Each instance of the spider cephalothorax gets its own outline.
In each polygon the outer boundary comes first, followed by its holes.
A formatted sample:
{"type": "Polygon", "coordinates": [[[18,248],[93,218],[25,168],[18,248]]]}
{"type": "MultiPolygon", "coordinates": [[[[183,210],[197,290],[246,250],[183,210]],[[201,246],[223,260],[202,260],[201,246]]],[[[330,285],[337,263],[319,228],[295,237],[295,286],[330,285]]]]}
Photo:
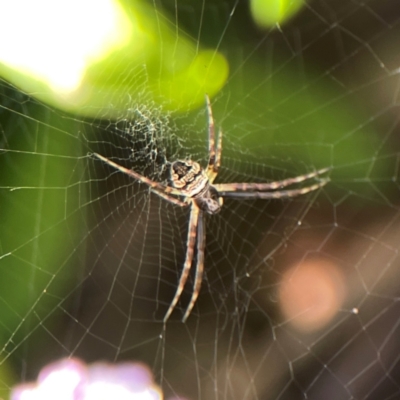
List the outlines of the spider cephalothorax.
{"type": "Polygon", "coordinates": [[[208,96],[206,96],[206,101],[208,116],[208,149],[209,155],[207,168],[202,168],[199,163],[189,160],[179,160],[171,163],[170,174],[171,186],[150,180],[134,171],[119,165],[107,158],[95,153],[96,157],[113,167],[150,187],[152,192],[173,204],[183,207],[190,207],[190,213],[187,237],[186,255],[178,285],[173,299],[164,317],[164,323],[168,320],[180,298],[188,278],[190,269],[193,261],[195,248],[197,248],[196,269],[192,295],[191,299],[183,317],[183,322],[187,319],[191,312],[198,297],[201,285],[204,267],[205,234],[204,213],[215,214],[220,211],[225,197],[240,199],[278,199],[298,196],[311,192],[320,188],[328,182],[329,178],[321,178],[315,183],[307,187],[291,189],[284,188],[319,176],[327,172],[330,168],[325,168],[292,178],[266,183],[227,183],[213,184],[217,176],[221,162],[222,142],[222,130],[219,131],[217,144],[215,138],[214,123],[211,106],[208,96]]]}
{"type": "Polygon", "coordinates": [[[194,201],[200,209],[208,214],[214,215],[220,212],[223,202],[223,198],[219,194],[215,187],[209,184],[204,192],[194,198],[194,201]]]}

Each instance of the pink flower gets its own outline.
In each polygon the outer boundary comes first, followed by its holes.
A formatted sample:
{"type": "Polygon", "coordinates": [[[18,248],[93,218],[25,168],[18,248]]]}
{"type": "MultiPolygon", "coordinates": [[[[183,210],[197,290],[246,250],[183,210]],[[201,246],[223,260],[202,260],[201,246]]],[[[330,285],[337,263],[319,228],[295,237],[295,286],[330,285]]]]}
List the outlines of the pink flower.
{"type": "Polygon", "coordinates": [[[126,400],[159,400],[163,398],[160,388],[154,383],[151,371],[144,364],[128,362],[119,364],[99,363],[88,365],[77,359],[63,359],[44,367],[39,374],[37,382],[18,385],[12,391],[10,400],[107,400],[111,399],[126,400]]]}

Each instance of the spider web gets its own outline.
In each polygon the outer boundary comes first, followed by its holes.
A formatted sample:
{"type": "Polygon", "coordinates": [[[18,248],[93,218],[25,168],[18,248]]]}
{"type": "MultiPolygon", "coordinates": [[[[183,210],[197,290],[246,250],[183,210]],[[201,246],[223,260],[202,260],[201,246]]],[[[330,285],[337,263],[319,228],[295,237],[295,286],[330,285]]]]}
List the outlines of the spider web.
{"type": "MultiPolygon", "coordinates": [[[[399,245],[400,240],[399,175],[398,57],[400,12],[396,1],[313,1],[282,28],[256,29],[244,2],[207,2],[197,5],[174,2],[152,5],[198,41],[198,46],[206,45],[224,53],[231,68],[227,84],[212,101],[216,126],[224,129],[222,165],[217,182],[264,182],[297,176],[324,167],[332,167],[329,184],[317,192],[285,200],[226,200],[220,214],[206,218],[205,274],[200,295],[188,322],[180,322],[191,295],[192,276],[168,324],[161,323],[175,292],[185,255],[188,212],[150,193],[148,187],[129,178],[92,156],[93,151],[156,181],[166,182],[169,162],[187,157],[205,164],[207,160],[207,116],[205,106],[183,113],[174,113],[148,99],[145,81],[141,101],[132,101],[127,93],[125,111],[111,120],[103,109],[90,119],[53,109],[0,80],[0,230],[0,349],[2,369],[12,371],[16,381],[35,379],[39,368],[58,357],[79,357],[89,362],[101,359],[114,361],[139,360],[149,365],[167,397],[180,396],[192,399],[400,399],[399,371],[399,245]]],[[[2,377],[2,392],[8,391],[12,381],[2,377]]]]}

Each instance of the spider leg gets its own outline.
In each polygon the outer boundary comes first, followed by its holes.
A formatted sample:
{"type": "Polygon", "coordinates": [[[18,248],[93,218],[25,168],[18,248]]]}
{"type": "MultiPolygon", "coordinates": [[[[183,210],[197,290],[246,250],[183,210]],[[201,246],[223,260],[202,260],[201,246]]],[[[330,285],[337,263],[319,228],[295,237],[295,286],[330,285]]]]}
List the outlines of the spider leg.
{"type": "Polygon", "coordinates": [[[300,183],[304,181],[321,175],[325,173],[331,169],[329,168],[325,168],[306,174],[296,177],[268,183],[238,183],[216,184],[213,185],[218,192],[234,192],[257,191],[263,191],[274,190],[284,188],[293,184],[300,183]]]}
{"type": "Polygon", "coordinates": [[[176,205],[183,207],[186,207],[190,204],[187,202],[182,201],[163,192],[156,189],[151,189],[151,192],[157,195],[167,201],[176,205]]]}
{"type": "Polygon", "coordinates": [[[206,173],[210,183],[213,183],[218,174],[219,169],[221,162],[222,142],[222,129],[219,129],[217,144],[215,157],[215,161],[213,165],[208,167],[206,173]]]}
{"type": "Polygon", "coordinates": [[[192,296],[189,304],[183,317],[182,322],[185,322],[189,316],[199,295],[200,290],[202,282],[204,267],[204,259],[205,241],[205,237],[204,216],[202,211],[200,211],[198,224],[197,231],[197,254],[196,271],[194,284],[192,296]]]}
{"type": "Polygon", "coordinates": [[[209,172],[213,171],[216,159],[215,144],[215,128],[211,105],[210,100],[207,94],[206,93],[205,100],[206,98],[206,103],[208,118],[208,145],[209,159],[207,168],[207,172],[209,172]]]}
{"type": "Polygon", "coordinates": [[[126,168],[97,153],[91,153],[95,156],[101,160],[114,168],[147,185],[153,189],[156,189],[163,192],[171,194],[180,195],[181,193],[177,190],[171,187],[151,180],[139,174],[132,170],[126,168]]]}
{"type": "Polygon", "coordinates": [[[212,113],[212,109],[209,97],[206,94],[206,102],[208,117],[208,131],[209,159],[206,173],[211,183],[215,180],[216,176],[217,176],[221,161],[222,143],[222,131],[220,128],[218,135],[217,144],[216,146],[215,139],[215,125],[212,113]]]}
{"type": "Polygon", "coordinates": [[[199,215],[200,210],[192,200],[191,207],[190,216],[188,229],[187,244],[186,255],[185,260],[180,278],[176,292],[172,301],[164,318],[164,323],[166,323],[180,298],[187,280],[192,263],[195,245],[197,234],[197,230],[199,215]]]}
{"type": "Polygon", "coordinates": [[[216,151],[216,159],[214,167],[215,176],[218,172],[219,168],[221,164],[222,144],[222,138],[223,134],[222,129],[221,127],[219,130],[218,137],[218,139],[216,151]]]}
{"type": "Polygon", "coordinates": [[[229,198],[246,199],[252,199],[256,198],[265,199],[277,199],[284,198],[293,197],[305,194],[316,190],[322,187],[328,183],[330,179],[325,179],[320,181],[320,182],[310,186],[298,189],[287,190],[283,190],[271,192],[245,192],[223,191],[219,192],[220,196],[229,198]]]}

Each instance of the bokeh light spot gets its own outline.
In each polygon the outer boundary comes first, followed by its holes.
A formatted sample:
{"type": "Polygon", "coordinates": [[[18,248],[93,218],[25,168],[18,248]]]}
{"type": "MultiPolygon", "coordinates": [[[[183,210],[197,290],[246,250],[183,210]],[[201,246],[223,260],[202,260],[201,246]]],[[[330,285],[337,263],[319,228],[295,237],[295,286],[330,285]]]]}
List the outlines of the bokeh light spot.
{"type": "Polygon", "coordinates": [[[286,271],[281,282],[279,290],[279,300],[281,308],[285,318],[290,321],[290,324],[298,330],[310,332],[322,328],[332,320],[341,307],[345,298],[346,290],[343,275],[338,266],[329,261],[321,259],[309,260],[293,266],[286,271]]]}

